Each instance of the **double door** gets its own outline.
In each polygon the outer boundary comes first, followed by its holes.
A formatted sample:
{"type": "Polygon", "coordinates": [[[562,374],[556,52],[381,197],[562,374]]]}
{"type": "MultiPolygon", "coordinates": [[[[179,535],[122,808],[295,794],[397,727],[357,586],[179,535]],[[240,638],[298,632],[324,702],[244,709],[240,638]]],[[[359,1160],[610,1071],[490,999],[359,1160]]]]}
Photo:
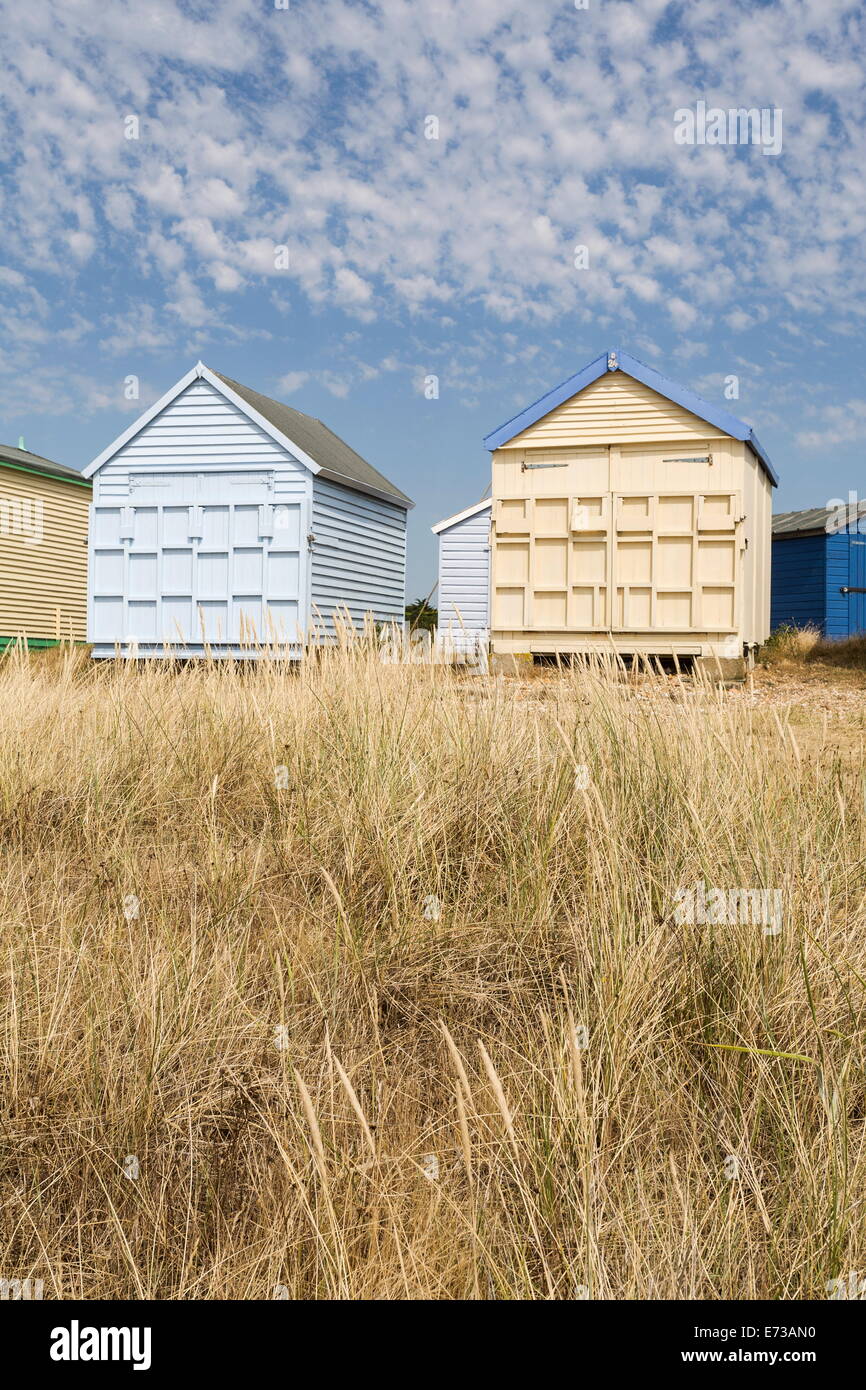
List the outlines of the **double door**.
{"type": "Polygon", "coordinates": [[[739,494],[731,491],[614,493],[575,496],[500,499],[494,506],[493,538],[492,625],[498,631],[599,630],[625,633],[643,631],[732,633],[738,629],[742,520],[739,494]]]}
{"type": "Polygon", "coordinates": [[[130,478],[127,497],[113,505],[103,500],[92,508],[92,640],[182,645],[221,644],[240,645],[297,641],[303,595],[304,499],[274,501],[272,474],[218,472],[180,473],[130,478]]]}

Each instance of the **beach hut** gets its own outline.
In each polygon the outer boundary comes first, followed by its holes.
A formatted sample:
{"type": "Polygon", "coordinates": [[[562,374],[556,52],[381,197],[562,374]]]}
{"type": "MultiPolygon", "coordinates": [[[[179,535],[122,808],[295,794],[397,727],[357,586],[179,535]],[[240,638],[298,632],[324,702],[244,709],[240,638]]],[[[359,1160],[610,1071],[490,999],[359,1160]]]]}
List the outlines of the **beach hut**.
{"type": "Polygon", "coordinates": [[[482,647],[486,650],[489,638],[490,576],[490,537],[491,501],[486,499],[434,525],[431,529],[438,538],[438,612],[437,645],[442,654],[476,654],[482,647]]]}
{"type": "Polygon", "coordinates": [[[0,649],[20,639],[35,648],[53,646],[62,641],[84,642],[86,634],[88,513],[92,487],[79,471],[25,450],[23,442],[17,447],[0,445],[0,649]]]}
{"type": "Polygon", "coordinates": [[[491,594],[490,638],[493,657],[511,666],[539,655],[597,652],[689,657],[732,676],[741,672],[770,631],[770,534],[772,490],[778,479],[751,426],[618,349],[611,349],[487,436],[485,443],[492,455],[491,594]]]}
{"type": "Polygon", "coordinates": [[[267,648],[298,656],[308,641],[332,638],[339,623],[404,623],[406,512],[412,501],[323,423],[198,363],[84,470],[94,486],[90,547],[88,634],[96,657],[161,655],[169,646],[175,656],[252,656],[267,648]]]}
{"type": "Polygon", "coordinates": [[[866,633],[866,503],[840,503],[822,507],[783,513],[773,516],[772,536],[771,627],[775,630],[783,626],[816,627],[825,638],[839,640],[866,633]]]}

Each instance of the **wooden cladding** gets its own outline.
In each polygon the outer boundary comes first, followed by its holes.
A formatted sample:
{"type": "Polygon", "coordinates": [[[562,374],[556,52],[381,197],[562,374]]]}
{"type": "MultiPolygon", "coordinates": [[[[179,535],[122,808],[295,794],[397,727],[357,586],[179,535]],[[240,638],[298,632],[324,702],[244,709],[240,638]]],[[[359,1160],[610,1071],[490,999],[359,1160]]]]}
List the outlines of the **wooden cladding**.
{"type": "Polygon", "coordinates": [[[730,490],[715,492],[637,492],[498,500],[494,506],[493,627],[499,630],[596,630],[730,633],[737,629],[738,524],[741,519],[739,494],[730,490]]]}
{"type": "Polygon", "coordinates": [[[87,530],[91,488],[76,482],[11,467],[0,469],[0,638],[25,637],[31,641],[84,640],[86,633],[87,580],[87,530]]]}
{"type": "Polygon", "coordinates": [[[509,447],[549,448],[582,446],[596,444],[608,445],[613,441],[643,445],[655,441],[666,444],[666,453],[696,454],[699,450],[690,446],[696,441],[705,446],[709,441],[725,437],[724,432],[624,372],[608,373],[568,399],[508,442],[509,447]]]}

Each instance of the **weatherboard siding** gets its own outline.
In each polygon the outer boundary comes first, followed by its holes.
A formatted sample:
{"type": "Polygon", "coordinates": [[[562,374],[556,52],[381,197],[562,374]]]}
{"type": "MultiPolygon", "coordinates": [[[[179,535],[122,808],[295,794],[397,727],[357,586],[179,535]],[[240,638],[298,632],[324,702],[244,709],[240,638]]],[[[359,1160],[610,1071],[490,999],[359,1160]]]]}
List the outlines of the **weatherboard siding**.
{"type": "Polygon", "coordinates": [[[742,603],[740,620],[743,640],[750,643],[763,643],[771,631],[771,555],[772,492],[765,471],[752,449],[745,444],[731,441],[731,450],[742,458],[743,476],[742,499],[744,541],[742,603]]]}
{"type": "Polygon", "coordinates": [[[866,587],[866,536],[853,532],[799,534],[795,532],[774,537],[772,551],[772,630],[787,624],[798,627],[815,626],[829,640],[841,640],[861,634],[866,630],[866,595],[840,592],[845,586],[866,587]]]}
{"type": "Polygon", "coordinates": [[[65,482],[21,469],[0,467],[0,638],[26,637],[29,641],[85,640],[86,631],[87,585],[87,528],[91,488],[85,480],[65,482]]]}
{"type": "Polygon", "coordinates": [[[274,469],[282,482],[296,479],[301,491],[309,475],[306,469],[285,450],[265,431],[203,379],[198,379],[189,386],[113,455],[95,475],[100,490],[123,484],[130,471],[143,474],[167,467],[184,469],[201,467],[210,469],[215,465],[231,468],[274,469]]]}
{"type": "Polygon", "coordinates": [[[403,507],[315,476],[312,485],[311,603],[313,624],[319,624],[329,636],[333,634],[335,614],[348,615],[355,627],[360,627],[369,613],[377,622],[403,622],[405,607],[406,515],[403,507]]]}
{"type": "Polygon", "coordinates": [[[660,441],[723,439],[728,438],[722,431],[623,372],[607,373],[507,442],[510,449],[660,441]]]}
{"type": "Polygon", "coordinates": [[[490,541],[491,510],[489,506],[439,532],[438,627],[440,638],[446,635],[459,647],[462,634],[486,633],[489,627],[490,541]]]}
{"type": "Polygon", "coordinates": [[[774,538],[772,545],[771,626],[773,630],[786,625],[801,627],[813,625],[826,632],[826,535],[784,537],[774,538]]]}

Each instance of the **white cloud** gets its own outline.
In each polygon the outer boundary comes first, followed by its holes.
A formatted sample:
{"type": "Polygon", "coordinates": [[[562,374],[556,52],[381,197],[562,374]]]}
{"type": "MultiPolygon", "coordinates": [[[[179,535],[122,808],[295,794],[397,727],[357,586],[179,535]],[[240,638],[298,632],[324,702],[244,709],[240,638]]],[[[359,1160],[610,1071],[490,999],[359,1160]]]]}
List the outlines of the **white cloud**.
{"type": "Polygon", "coordinates": [[[217,289],[223,292],[233,292],[238,290],[244,282],[242,276],[231,266],[218,262],[210,267],[210,274],[217,289]]]}
{"type": "Polygon", "coordinates": [[[696,309],[678,296],[674,296],[667,301],[667,308],[675,327],[682,330],[690,328],[697,320],[699,316],[696,309]]]}
{"type": "Polygon", "coordinates": [[[372,298],[372,287],[354,271],[347,267],[340,267],[335,274],[335,281],[341,302],[351,304],[365,304],[372,298]]]}
{"type": "Polygon", "coordinates": [[[286,395],[290,395],[297,391],[309,380],[310,374],[305,371],[292,371],[280,378],[277,384],[278,391],[286,395]]]}
{"type": "Polygon", "coordinates": [[[866,399],[851,399],[839,405],[825,406],[817,412],[823,423],[820,429],[800,431],[797,436],[797,442],[804,448],[825,449],[831,446],[848,443],[853,441],[866,442],[866,399]]]}
{"type": "Polygon", "coordinates": [[[319,0],[282,13],[242,0],[216,0],[194,18],[177,0],[142,0],[134,18],[91,0],[76,0],[58,24],[51,8],[6,6],[4,95],[16,157],[5,180],[5,254],[19,291],[46,270],[71,285],[84,265],[111,283],[117,324],[132,324],[142,274],[154,313],[143,340],[155,344],[184,324],[193,333],[217,322],[213,296],[230,293],[235,331],[249,331],[244,297],[273,293],[286,313],[304,295],[316,309],[336,307],[359,319],[429,313],[446,304],[454,322],[471,306],[523,330],[560,324],[646,328],[647,313],[666,314],[680,334],[717,325],[736,334],[777,317],[854,319],[866,288],[866,264],[858,251],[866,228],[866,119],[856,7],[847,0],[804,6],[796,0],[721,10],[700,0],[652,37],[665,2],[611,3],[581,13],[564,4],[396,0],[319,0]],[[673,140],[673,111],[702,98],[725,106],[778,105],[784,109],[784,148],[778,160],[753,149],[678,147],[673,140]],[[591,247],[590,269],[575,272],[570,256],[577,242],[591,247]],[[140,139],[124,140],[123,116],[140,115],[140,139]],[[440,140],[424,139],[424,117],[434,112],[440,119],[440,140]],[[275,246],[291,251],[288,270],[275,266],[275,246]],[[700,89],[702,63],[712,75],[712,89],[700,89]]]}
{"type": "Polygon", "coordinates": [[[213,317],[201,294],[197,285],[189,273],[183,272],[177,279],[174,296],[166,302],[168,310],[177,316],[181,323],[190,328],[199,328],[210,322],[213,317]]]}

